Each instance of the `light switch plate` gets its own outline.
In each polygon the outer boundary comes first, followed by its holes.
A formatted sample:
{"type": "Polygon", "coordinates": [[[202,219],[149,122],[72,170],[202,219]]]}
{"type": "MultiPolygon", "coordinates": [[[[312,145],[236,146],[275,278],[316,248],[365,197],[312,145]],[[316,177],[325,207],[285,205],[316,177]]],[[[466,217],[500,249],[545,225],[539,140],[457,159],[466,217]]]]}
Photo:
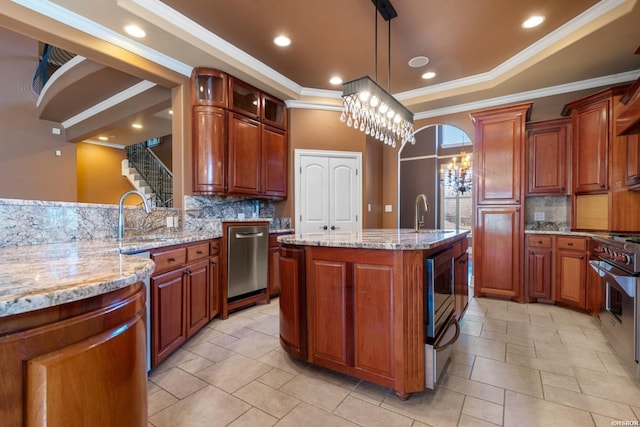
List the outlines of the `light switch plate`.
{"type": "Polygon", "coordinates": [[[392,212],[392,205],[385,205],[385,212],[392,212]]]}

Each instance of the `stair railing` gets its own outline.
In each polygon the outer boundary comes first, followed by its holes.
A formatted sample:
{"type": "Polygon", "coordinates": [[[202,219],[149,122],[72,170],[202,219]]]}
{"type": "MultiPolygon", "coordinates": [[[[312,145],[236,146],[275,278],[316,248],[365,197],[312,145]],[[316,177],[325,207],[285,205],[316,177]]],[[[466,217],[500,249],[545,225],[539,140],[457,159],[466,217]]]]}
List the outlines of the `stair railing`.
{"type": "Polygon", "coordinates": [[[136,144],[127,147],[127,156],[130,166],[134,167],[152,189],[155,195],[154,206],[173,207],[173,194],[172,190],[173,180],[173,175],[158,157],[147,146],[147,141],[136,144]]]}

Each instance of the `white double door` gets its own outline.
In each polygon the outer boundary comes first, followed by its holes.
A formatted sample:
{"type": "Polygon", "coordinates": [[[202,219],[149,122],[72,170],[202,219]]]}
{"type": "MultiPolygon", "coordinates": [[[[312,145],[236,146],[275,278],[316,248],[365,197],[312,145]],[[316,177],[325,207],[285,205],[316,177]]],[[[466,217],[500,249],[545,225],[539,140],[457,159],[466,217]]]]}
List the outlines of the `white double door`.
{"type": "Polygon", "coordinates": [[[295,203],[296,233],[302,234],[331,232],[345,232],[360,231],[362,227],[362,216],[360,211],[362,204],[362,180],[361,173],[362,157],[361,153],[351,152],[311,150],[295,150],[295,203]]]}

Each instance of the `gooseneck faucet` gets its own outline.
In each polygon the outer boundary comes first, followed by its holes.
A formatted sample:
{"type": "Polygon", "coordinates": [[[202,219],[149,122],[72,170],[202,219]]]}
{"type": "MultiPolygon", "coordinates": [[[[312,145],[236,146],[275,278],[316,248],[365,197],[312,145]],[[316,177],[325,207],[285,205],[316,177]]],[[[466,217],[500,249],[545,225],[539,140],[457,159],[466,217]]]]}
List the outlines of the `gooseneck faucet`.
{"type": "Polygon", "coordinates": [[[121,197],[119,201],[118,220],[118,239],[124,239],[124,201],[128,196],[133,194],[138,195],[142,199],[143,203],[143,209],[148,215],[151,211],[151,209],[148,201],[141,192],[135,190],[131,190],[124,193],[121,197]]]}
{"type": "Polygon", "coordinates": [[[415,205],[414,224],[414,228],[415,232],[419,232],[420,226],[424,224],[424,222],[418,220],[419,210],[419,204],[420,200],[422,200],[425,212],[429,212],[429,204],[427,198],[424,194],[419,194],[416,198],[415,205]]]}

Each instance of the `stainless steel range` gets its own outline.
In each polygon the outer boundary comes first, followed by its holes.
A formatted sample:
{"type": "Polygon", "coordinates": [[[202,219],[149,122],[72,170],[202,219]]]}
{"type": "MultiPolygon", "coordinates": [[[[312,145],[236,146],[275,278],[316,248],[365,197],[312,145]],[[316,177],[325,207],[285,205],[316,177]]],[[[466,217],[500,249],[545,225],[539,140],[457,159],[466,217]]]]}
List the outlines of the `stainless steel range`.
{"type": "Polygon", "coordinates": [[[590,261],[591,266],[602,278],[602,292],[603,302],[600,313],[600,318],[603,332],[622,360],[636,379],[640,379],[640,240],[640,236],[634,235],[602,235],[593,238],[596,243],[592,249],[592,258],[598,258],[590,261]]]}

